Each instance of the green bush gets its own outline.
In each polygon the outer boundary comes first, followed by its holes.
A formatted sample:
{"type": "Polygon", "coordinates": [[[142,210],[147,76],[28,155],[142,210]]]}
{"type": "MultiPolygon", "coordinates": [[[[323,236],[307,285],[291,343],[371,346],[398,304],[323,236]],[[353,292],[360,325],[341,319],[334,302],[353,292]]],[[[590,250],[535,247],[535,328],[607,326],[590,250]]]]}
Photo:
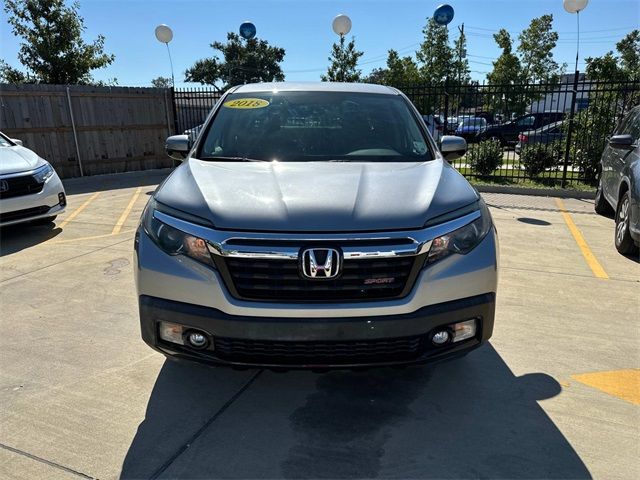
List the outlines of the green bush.
{"type": "Polygon", "coordinates": [[[503,160],[503,150],[499,140],[487,140],[471,147],[466,157],[467,161],[471,168],[479,175],[489,175],[502,166],[503,160]]]}
{"type": "Polygon", "coordinates": [[[524,168],[526,173],[530,176],[536,176],[548,169],[557,166],[562,155],[562,146],[563,142],[557,141],[551,144],[542,144],[538,143],[525,146],[520,155],[520,161],[524,168]]]}

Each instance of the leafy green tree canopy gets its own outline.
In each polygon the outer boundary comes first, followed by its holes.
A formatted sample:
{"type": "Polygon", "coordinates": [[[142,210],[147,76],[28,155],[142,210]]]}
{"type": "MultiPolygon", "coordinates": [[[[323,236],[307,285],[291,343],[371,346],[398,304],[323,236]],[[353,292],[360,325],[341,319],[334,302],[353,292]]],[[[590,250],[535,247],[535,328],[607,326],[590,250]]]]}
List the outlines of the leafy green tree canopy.
{"type": "Polygon", "coordinates": [[[159,77],[152,79],[151,82],[152,86],[156,88],[169,88],[173,86],[172,83],[172,79],[167,77],[159,76],[159,77]]]}
{"type": "Polygon", "coordinates": [[[616,48],[617,54],[611,51],[600,57],[589,57],[585,59],[586,63],[586,74],[589,79],[607,81],[620,81],[629,80],[640,75],[640,31],[636,29],[631,32],[616,44],[616,48]]]}
{"type": "Polygon", "coordinates": [[[357,65],[359,58],[363,55],[363,51],[358,51],[355,46],[355,38],[353,37],[345,48],[345,36],[341,35],[339,43],[334,43],[332,47],[332,51],[331,55],[328,59],[330,63],[326,74],[321,75],[322,81],[353,82],[359,82],[361,79],[361,70],[357,69],[357,65]]]}
{"type": "MultiPolygon", "coordinates": [[[[379,83],[396,87],[420,83],[420,74],[417,65],[410,56],[400,57],[397,51],[390,49],[388,53],[386,68],[374,70],[375,74],[379,77],[370,83],[379,83]]],[[[366,78],[369,82],[369,77],[366,78]]]]}
{"type": "Polygon", "coordinates": [[[640,30],[635,29],[623,38],[621,41],[616,44],[616,48],[620,56],[622,63],[622,70],[629,75],[636,76],[640,73],[640,30]]]}
{"type": "Polygon", "coordinates": [[[559,65],[553,58],[553,50],[557,43],[559,37],[557,32],[553,31],[553,14],[547,14],[532,20],[527,28],[521,32],[518,38],[520,42],[518,49],[523,70],[523,75],[526,80],[530,81],[547,79],[557,75],[559,72],[559,65]]]}
{"type": "Polygon", "coordinates": [[[258,82],[282,81],[285,77],[280,65],[285,55],[285,48],[270,46],[267,41],[256,38],[245,40],[235,33],[229,31],[226,43],[217,41],[212,43],[210,47],[222,53],[222,61],[217,55],[196,61],[194,65],[185,71],[185,81],[213,85],[221,81],[225,89],[229,87],[245,83],[258,82]]]}
{"type": "Polygon", "coordinates": [[[0,79],[10,83],[82,84],[94,83],[91,74],[92,70],[103,68],[112,63],[115,57],[104,52],[104,36],[100,35],[92,43],[85,43],[81,36],[85,28],[83,19],[78,13],[79,3],[75,2],[68,6],[61,0],[5,0],[4,9],[8,16],[8,22],[11,26],[13,34],[22,38],[17,60],[26,68],[24,72],[8,65],[4,60],[0,60],[0,79]]]}
{"type": "Polygon", "coordinates": [[[495,85],[502,85],[519,82],[522,74],[522,67],[519,59],[516,55],[512,53],[512,41],[510,35],[507,30],[501,29],[498,33],[494,34],[494,39],[502,51],[501,55],[493,63],[493,70],[487,75],[488,83],[495,85]]]}
{"type": "Polygon", "coordinates": [[[422,79],[426,83],[431,85],[444,83],[445,79],[453,74],[452,65],[452,59],[454,54],[448,40],[448,31],[446,27],[438,24],[431,17],[423,29],[424,39],[416,53],[422,79]]]}

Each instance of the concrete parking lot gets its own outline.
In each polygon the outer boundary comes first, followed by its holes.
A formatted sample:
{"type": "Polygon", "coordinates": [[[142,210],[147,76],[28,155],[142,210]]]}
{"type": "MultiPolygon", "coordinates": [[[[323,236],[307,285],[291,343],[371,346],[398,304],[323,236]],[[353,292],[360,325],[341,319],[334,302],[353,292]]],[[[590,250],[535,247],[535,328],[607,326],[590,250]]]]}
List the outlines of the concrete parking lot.
{"type": "Polygon", "coordinates": [[[594,215],[592,201],[486,193],[500,237],[501,270],[493,341],[462,359],[434,366],[361,371],[305,372],[240,371],[169,362],[140,341],[132,263],[133,233],[145,203],[166,171],[97,177],[67,182],[69,205],[53,226],[7,228],[1,232],[0,285],[1,326],[0,343],[0,478],[460,478],[640,478],[640,266],[637,259],[620,256],[613,246],[613,220],[594,215]]]}

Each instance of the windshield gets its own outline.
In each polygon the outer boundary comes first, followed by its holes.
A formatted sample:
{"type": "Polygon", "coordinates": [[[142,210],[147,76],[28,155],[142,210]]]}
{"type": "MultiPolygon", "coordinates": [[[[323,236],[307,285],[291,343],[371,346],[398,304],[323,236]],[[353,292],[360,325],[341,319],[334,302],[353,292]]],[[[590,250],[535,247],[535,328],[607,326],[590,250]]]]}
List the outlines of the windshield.
{"type": "Polygon", "coordinates": [[[483,118],[472,118],[468,119],[464,119],[461,123],[461,126],[482,127],[486,125],[486,120],[483,118]]]}
{"type": "Polygon", "coordinates": [[[382,161],[410,162],[429,160],[433,158],[426,139],[406,101],[398,95],[340,92],[262,92],[249,94],[232,94],[226,97],[209,128],[199,154],[199,159],[224,160],[257,160],[291,162],[302,161],[382,161]]]}

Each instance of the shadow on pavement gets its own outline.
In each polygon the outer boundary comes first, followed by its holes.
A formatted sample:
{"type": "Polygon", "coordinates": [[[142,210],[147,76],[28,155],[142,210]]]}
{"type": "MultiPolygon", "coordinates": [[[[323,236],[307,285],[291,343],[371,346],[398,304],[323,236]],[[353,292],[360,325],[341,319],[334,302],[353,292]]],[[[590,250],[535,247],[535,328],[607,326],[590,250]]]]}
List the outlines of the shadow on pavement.
{"type": "Polygon", "coordinates": [[[122,189],[143,186],[154,186],[160,183],[171,173],[172,169],[159,169],[155,170],[150,170],[91,176],[80,178],[76,178],[64,179],[63,182],[67,195],[74,195],[102,191],[122,189]]]}
{"type": "Polygon", "coordinates": [[[0,257],[11,254],[36,245],[46,241],[60,234],[63,231],[52,222],[42,225],[18,224],[0,228],[0,257]]]}
{"type": "MultiPolygon", "coordinates": [[[[191,421],[208,402],[205,392],[228,392],[219,370],[165,362],[148,402],[145,420],[140,424],[122,467],[121,478],[147,478],[155,474],[162,478],[569,478],[589,478],[590,474],[574,450],[537,402],[561,393],[561,386],[550,376],[538,372],[516,377],[492,347],[488,344],[465,358],[431,367],[417,367],[400,370],[379,369],[360,372],[336,371],[323,374],[308,372],[276,373],[265,371],[220,414],[211,409],[208,420],[191,421]],[[186,449],[184,435],[175,435],[175,428],[191,430],[191,442],[186,449]]],[[[229,378],[244,372],[227,373],[229,378]]]]}

